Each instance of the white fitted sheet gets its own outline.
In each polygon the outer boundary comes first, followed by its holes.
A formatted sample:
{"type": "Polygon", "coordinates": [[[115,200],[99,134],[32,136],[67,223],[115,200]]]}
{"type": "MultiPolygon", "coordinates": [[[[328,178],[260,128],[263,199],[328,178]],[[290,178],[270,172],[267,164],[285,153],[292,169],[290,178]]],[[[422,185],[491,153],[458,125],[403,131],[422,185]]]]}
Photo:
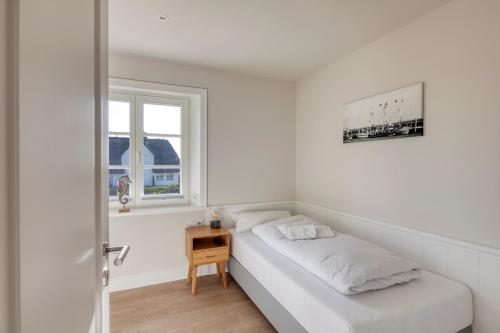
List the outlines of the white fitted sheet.
{"type": "Polygon", "coordinates": [[[308,332],[315,333],[423,333],[455,333],[472,324],[472,298],[470,290],[462,284],[429,272],[424,271],[420,278],[407,284],[394,286],[383,290],[366,292],[358,295],[346,296],[336,291],[321,280],[269,247],[252,232],[235,233],[232,229],[232,254],[262,285],[308,332]]]}

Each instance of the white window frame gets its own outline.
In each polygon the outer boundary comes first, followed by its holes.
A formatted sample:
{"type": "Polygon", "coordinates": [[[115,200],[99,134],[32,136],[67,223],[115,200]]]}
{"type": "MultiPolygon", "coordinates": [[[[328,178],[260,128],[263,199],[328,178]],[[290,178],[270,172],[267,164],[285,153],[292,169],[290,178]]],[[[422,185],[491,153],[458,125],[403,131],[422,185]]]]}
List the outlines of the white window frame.
{"type": "MultiPolygon", "coordinates": [[[[128,94],[135,94],[162,97],[170,96],[176,99],[178,98],[189,101],[188,119],[189,119],[189,188],[188,187],[189,198],[185,195],[185,203],[177,202],[173,199],[167,200],[154,200],[143,204],[157,206],[151,208],[155,209],[159,207],[168,208],[162,206],[174,206],[170,208],[177,210],[177,206],[206,207],[208,202],[207,183],[207,139],[208,92],[207,88],[174,85],[170,84],[144,81],[121,78],[109,77],[109,91],[128,94]]],[[[137,210],[136,213],[144,212],[149,213],[146,206],[146,210],[137,210]]],[[[113,202],[110,206],[114,212],[116,207],[113,202]]]]}
{"type": "Polygon", "coordinates": [[[136,182],[136,193],[138,205],[158,204],[160,200],[168,200],[164,203],[184,204],[189,202],[189,124],[188,116],[189,114],[189,101],[179,98],[141,95],[136,95],[135,125],[136,153],[136,182]],[[144,162],[143,139],[146,135],[156,137],[175,137],[181,139],[181,147],[180,166],[168,165],[159,165],[153,167],[164,169],[180,168],[181,172],[180,187],[180,193],[176,194],[144,195],[144,162]],[[143,124],[144,114],[144,104],[152,104],[176,106],[181,107],[181,134],[171,134],[145,133],[143,124]]]}
{"type": "MultiPolygon", "coordinates": [[[[136,169],[135,156],[136,156],[135,151],[134,124],[134,120],[135,100],[134,95],[130,94],[115,92],[109,92],[109,101],[120,101],[129,103],[129,132],[119,132],[109,131],[109,129],[106,129],[107,137],[115,135],[125,135],[129,136],[129,162],[128,167],[124,167],[130,169],[129,170],[129,176],[131,180],[135,179],[135,173],[136,169]]],[[[129,204],[133,205],[136,197],[135,192],[135,186],[129,186],[129,204]]],[[[123,169],[125,168],[122,166],[109,165],[109,156],[108,158],[108,176],[111,177],[109,170],[114,169],[123,169]]],[[[110,205],[119,205],[118,196],[109,197],[110,205]]]]}
{"type": "MultiPolygon", "coordinates": [[[[130,103],[129,117],[130,125],[130,133],[108,132],[108,135],[130,135],[130,141],[129,148],[130,152],[129,161],[129,174],[132,182],[129,186],[129,206],[136,206],[180,205],[189,203],[190,194],[189,177],[189,100],[176,96],[148,94],[142,93],[130,92],[117,89],[110,89],[109,96],[109,100],[114,101],[126,101],[130,103]],[[181,139],[181,148],[180,165],[159,165],[153,167],[165,169],[180,168],[181,172],[180,194],[170,194],[144,195],[144,161],[143,140],[145,136],[162,137],[177,137],[181,139]],[[181,134],[171,134],[145,133],[143,126],[144,104],[154,104],[178,106],[181,108],[181,134]]],[[[120,205],[117,197],[109,197],[111,207],[116,207],[120,205]]],[[[123,167],[108,165],[109,169],[123,169],[123,167]]]]}

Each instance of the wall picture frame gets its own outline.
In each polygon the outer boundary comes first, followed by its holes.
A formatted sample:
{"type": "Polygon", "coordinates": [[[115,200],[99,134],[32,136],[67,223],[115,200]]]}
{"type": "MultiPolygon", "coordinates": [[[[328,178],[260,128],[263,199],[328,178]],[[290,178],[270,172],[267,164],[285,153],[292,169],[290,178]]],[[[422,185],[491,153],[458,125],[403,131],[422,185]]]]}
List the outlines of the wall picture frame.
{"type": "Polygon", "coordinates": [[[423,82],[418,83],[366,98],[345,104],[344,109],[343,143],[351,143],[378,140],[424,136],[423,82]]]}

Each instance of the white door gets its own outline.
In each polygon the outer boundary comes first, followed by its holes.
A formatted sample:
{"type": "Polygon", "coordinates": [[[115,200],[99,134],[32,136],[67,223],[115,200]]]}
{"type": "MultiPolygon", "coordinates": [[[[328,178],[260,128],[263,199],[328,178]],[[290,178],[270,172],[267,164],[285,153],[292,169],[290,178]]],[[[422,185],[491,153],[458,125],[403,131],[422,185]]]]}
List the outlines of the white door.
{"type": "Polygon", "coordinates": [[[16,227],[14,238],[16,250],[15,257],[16,295],[13,307],[14,320],[12,332],[29,333],[69,333],[108,332],[108,312],[107,289],[103,287],[103,242],[107,241],[107,208],[106,178],[102,133],[106,117],[102,107],[105,103],[107,84],[107,48],[106,43],[107,1],[103,0],[19,0],[12,1],[11,24],[12,80],[13,94],[11,146],[13,216],[16,227]]]}

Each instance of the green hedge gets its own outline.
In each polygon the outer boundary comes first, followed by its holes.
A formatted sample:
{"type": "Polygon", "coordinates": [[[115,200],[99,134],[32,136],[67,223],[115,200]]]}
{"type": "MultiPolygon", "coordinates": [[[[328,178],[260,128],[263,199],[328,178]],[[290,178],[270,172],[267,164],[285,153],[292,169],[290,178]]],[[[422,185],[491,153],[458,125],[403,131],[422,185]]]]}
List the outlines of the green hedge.
{"type": "Polygon", "coordinates": [[[154,194],[159,194],[176,193],[180,193],[180,188],[179,184],[168,184],[170,185],[150,186],[145,186],[144,189],[144,193],[145,195],[154,194]]]}
{"type": "MultiPolygon", "coordinates": [[[[157,194],[180,193],[180,185],[178,184],[169,184],[171,185],[150,186],[145,186],[144,189],[144,194],[146,195],[157,194]]],[[[109,189],[109,195],[112,196],[117,196],[118,194],[118,189],[117,187],[113,187],[109,189]]]]}

